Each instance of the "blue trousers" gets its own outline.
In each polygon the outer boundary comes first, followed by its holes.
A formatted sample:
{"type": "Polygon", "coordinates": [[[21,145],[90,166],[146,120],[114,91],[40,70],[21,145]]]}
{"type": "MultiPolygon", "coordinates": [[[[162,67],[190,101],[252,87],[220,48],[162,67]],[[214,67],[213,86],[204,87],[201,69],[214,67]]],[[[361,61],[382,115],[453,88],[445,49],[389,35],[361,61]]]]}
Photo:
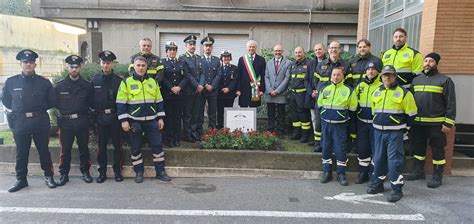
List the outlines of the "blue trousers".
{"type": "Polygon", "coordinates": [[[373,160],[374,166],[374,171],[372,179],[374,184],[382,184],[388,172],[388,177],[391,183],[391,186],[393,190],[401,191],[404,184],[403,176],[402,175],[402,171],[404,164],[404,159],[403,138],[404,130],[383,130],[374,129],[374,135],[375,139],[373,160]]]}
{"type": "Polygon", "coordinates": [[[154,163],[156,172],[164,171],[165,166],[165,162],[164,153],[162,147],[162,136],[158,126],[157,120],[153,120],[151,121],[132,121],[131,124],[136,123],[140,125],[141,130],[134,132],[129,132],[130,137],[131,151],[131,157],[133,166],[135,172],[143,172],[144,170],[143,156],[141,151],[142,141],[142,135],[144,131],[148,139],[149,146],[152,150],[154,163]]]}
{"type": "Polygon", "coordinates": [[[362,172],[368,172],[370,168],[371,162],[372,157],[374,149],[374,128],[372,124],[370,123],[366,123],[359,120],[357,122],[357,147],[358,151],[359,171],[362,172]]]}
{"type": "Polygon", "coordinates": [[[337,170],[336,168],[338,174],[345,174],[347,160],[346,149],[348,145],[347,142],[347,123],[340,123],[336,124],[325,122],[327,121],[322,120],[322,156],[323,172],[332,172],[332,154],[334,150],[336,156],[337,164],[337,170]]]}

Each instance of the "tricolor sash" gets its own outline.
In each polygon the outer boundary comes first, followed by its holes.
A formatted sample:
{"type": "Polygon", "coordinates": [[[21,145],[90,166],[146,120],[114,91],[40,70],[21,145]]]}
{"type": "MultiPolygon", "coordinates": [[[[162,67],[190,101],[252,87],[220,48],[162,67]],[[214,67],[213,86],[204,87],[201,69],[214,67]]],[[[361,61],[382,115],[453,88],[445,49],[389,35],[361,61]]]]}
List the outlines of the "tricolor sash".
{"type": "Polygon", "coordinates": [[[250,79],[251,93],[251,100],[254,101],[259,101],[260,99],[260,97],[258,96],[260,85],[260,77],[257,77],[256,73],[253,67],[253,65],[251,61],[251,57],[250,54],[245,54],[243,58],[244,63],[248,74],[250,79]]]}

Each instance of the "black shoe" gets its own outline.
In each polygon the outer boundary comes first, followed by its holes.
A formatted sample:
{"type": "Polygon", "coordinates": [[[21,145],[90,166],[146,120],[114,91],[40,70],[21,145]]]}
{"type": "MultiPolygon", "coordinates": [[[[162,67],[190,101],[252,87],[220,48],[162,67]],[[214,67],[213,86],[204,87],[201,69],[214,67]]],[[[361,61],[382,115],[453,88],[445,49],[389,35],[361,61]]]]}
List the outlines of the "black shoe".
{"type": "Polygon", "coordinates": [[[105,173],[99,173],[99,175],[96,180],[97,183],[102,183],[106,181],[107,177],[105,173]]]}
{"type": "Polygon", "coordinates": [[[173,146],[178,147],[180,146],[180,142],[178,140],[174,140],[173,142],[173,146]]]}
{"type": "Polygon", "coordinates": [[[332,180],[332,173],[330,172],[324,172],[323,176],[321,178],[320,182],[323,183],[327,183],[332,180]]]}
{"type": "Polygon", "coordinates": [[[91,176],[89,171],[87,170],[88,171],[84,171],[83,174],[82,179],[83,179],[85,183],[90,183],[94,180],[93,179],[91,176]]]}
{"type": "Polygon", "coordinates": [[[14,185],[10,188],[9,187],[8,192],[12,193],[15,192],[16,192],[24,188],[29,186],[27,181],[26,179],[24,180],[17,180],[14,185]]]}
{"type": "Polygon", "coordinates": [[[437,188],[441,186],[442,185],[443,169],[444,165],[434,165],[433,175],[431,180],[427,183],[427,187],[430,188],[437,188]]]}
{"type": "Polygon", "coordinates": [[[57,186],[56,182],[55,182],[53,177],[51,176],[45,176],[45,184],[50,188],[56,188],[57,186]]]}
{"type": "Polygon", "coordinates": [[[115,181],[118,182],[122,182],[124,179],[121,173],[119,172],[115,172],[114,177],[115,175],[115,181]]]}
{"type": "Polygon", "coordinates": [[[68,175],[62,174],[61,174],[59,179],[56,183],[57,186],[64,186],[69,180],[68,175]]]}
{"type": "Polygon", "coordinates": [[[341,173],[337,175],[337,180],[340,184],[340,185],[344,186],[348,186],[348,182],[345,174],[341,173]]]}
{"type": "Polygon", "coordinates": [[[402,191],[394,190],[393,189],[387,197],[387,201],[392,202],[396,202],[400,200],[403,196],[403,195],[402,191]]]}
{"type": "Polygon", "coordinates": [[[406,175],[404,175],[404,179],[408,181],[411,181],[421,179],[425,179],[424,166],[424,160],[419,160],[415,159],[414,163],[414,167],[412,172],[406,175]]]}
{"type": "Polygon", "coordinates": [[[381,183],[376,185],[372,184],[368,187],[367,192],[369,194],[376,194],[384,192],[384,188],[383,183],[381,183]]]}
{"type": "Polygon", "coordinates": [[[136,173],[135,182],[138,183],[142,183],[144,180],[143,172],[138,172],[136,173]]]}
{"type": "Polygon", "coordinates": [[[362,184],[368,181],[369,180],[369,176],[367,171],[363,171],[359,173],[357,178],[355,182],[357,184],[362,184]]]}
{"type": "Polygon", "coordinates": [[[156,178],[157,179],[164,181],[171,181],[171,177],[168,176],[165,171],[161,171],[157,173],[156,178]]]}

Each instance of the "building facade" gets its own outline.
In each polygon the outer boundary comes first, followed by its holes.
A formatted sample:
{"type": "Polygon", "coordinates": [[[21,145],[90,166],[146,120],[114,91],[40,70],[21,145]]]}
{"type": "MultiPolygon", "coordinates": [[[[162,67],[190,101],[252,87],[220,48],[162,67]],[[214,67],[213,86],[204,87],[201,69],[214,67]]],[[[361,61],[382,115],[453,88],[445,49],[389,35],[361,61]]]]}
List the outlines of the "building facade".
{"type": "Polygon", "coordinates": [[[332,1],[316,0],[288,1],[277,1],[231,0],[227,1],[209,0],[204,1],[192,0],[143,0],[138,3],[134,1],[90,0],[82,1],[66,0],[62,1],[54,0],[32,0],[32,6],[33,16],[40,18],[78,25],[87,28],[88,33],[83,36],[79,44],[81,53],[88,61],[94,62],[98,60],[97,53],[105,49],[114,51],[117,55],[119,63],[128,63],[132,54],[138,52],[138,41],[145,36],[153,40],[153,52],[164,56],[164,44],[171,40],[178,42],[178,53],[184,53],[184,45],[182,41],[186,35],[193,33],[200,38],[209,35],[215,38],[214,54],[218,55],[224,49],[230,50],[233,54],[235,63],[239,57],[245,53],[245,44],[248,39],[255,39],[259,44],[258,48],[270,48],[278,43],[282,43],[287,54],[291,54],[295,46],[303,46],[307,52],[315,44],[321,42],[326,44],[333,40],[338,40],[342,43],[345,50],[355,52],[357,29],[358,0],[347,1],[341,0],[332,1]]]}

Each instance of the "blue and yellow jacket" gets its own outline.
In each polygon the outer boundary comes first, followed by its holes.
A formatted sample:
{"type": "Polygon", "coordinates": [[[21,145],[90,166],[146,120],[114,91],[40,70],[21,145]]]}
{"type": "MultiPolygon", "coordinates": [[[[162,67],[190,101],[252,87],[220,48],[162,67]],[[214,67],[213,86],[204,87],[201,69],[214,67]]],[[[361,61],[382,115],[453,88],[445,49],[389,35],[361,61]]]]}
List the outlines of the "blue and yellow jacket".
{"type": "Polygon", "coordinates": [[[121,82],[117,95],[116,101],[117,105],[117,112],[118,118],[121,122],[128,119],[139,121],[144,121],[153,120],[159,117],[165,116],[164,108],[164,104],[159,85],[156,80],[146,75],[141,78],[134,74],[132,76],[128,77],[121,82]]]}
{"type": "Polygon", "coordinates": [[[372,99],[373,124],[374,128],[381,130],[399,130],[406,129],[412,125],[416,114],[417,114],[417,107],[412,93],[406,89],[396,84],[388,89],[383,85],[378,88],[373,94],[372,99]]]}
{"type": "Polygon", "coordinates": [[[423,71],[423,59],[421,53],[416,50],[412,48],[408,47],[408,44],[406,44],[398,50],[394,47],[387,50],[382,57],[383,65],[392,65],[396,69],[397,77],[397,83],[400,85],[410,84],[415,77],[423,71]]]}
{"type": "Polygon", "coordinates": [[[373,118],[371,104],[372,106],[372,96],[375,91],[383,84],[380,79],[380,75],[371,80],[364,74],[364,78],[362,80],[355,88],[353,93],[356,97],[352,98],[357,102],[358,106],[357,113],[357,118],[361,121],[365,123],[372,123],[373,118]]]}
{"type": "Polygon", "coordinates": [[[321,115],[321,119],[329,123],[344,123],[348,121],[355,116],[354,115],[357,108],[357,100],[353,99],[355,97],[351,88],[342,82],[335,84],[331,82],[331,83],[326,86],[322,88],[318,98],[318,105],[321,115]]]}

